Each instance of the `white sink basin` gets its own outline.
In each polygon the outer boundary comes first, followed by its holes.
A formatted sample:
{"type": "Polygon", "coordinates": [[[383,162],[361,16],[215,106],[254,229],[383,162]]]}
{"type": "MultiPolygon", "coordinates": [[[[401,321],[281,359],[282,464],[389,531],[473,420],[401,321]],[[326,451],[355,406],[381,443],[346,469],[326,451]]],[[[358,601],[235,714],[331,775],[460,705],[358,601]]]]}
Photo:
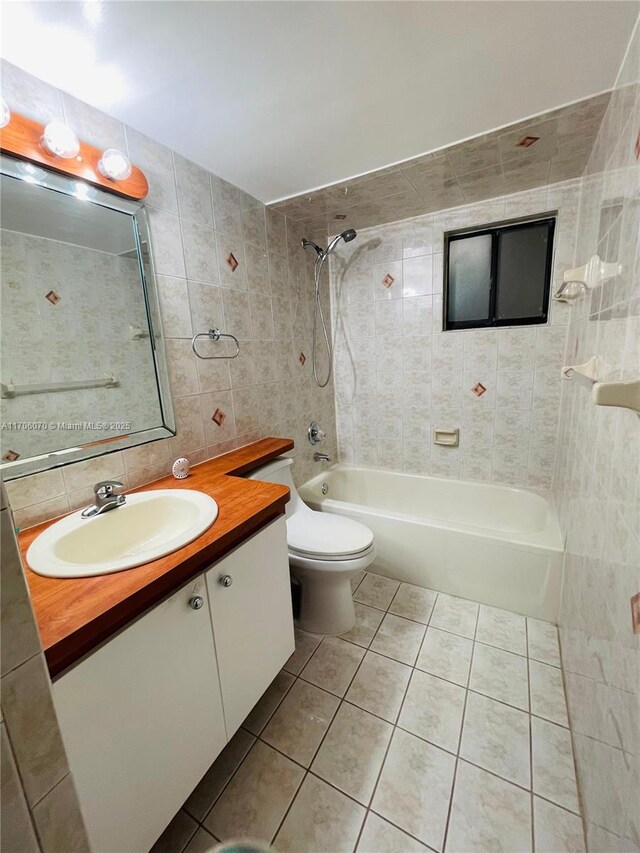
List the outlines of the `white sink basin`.
{"type": "Polygon", "coordinates": [[[212,525],[218,514],[218,505],[210,496],[194,490],[177,489],[143,492],[127,496],[125,505],[90,518],[82,518],[80,510],[52,525],[33,541],[27,553],[27,562],[32,570],[41,575],[59,578],[74,578],[109,574],[145,564],[179,549],[195,539],[212,525]]]}

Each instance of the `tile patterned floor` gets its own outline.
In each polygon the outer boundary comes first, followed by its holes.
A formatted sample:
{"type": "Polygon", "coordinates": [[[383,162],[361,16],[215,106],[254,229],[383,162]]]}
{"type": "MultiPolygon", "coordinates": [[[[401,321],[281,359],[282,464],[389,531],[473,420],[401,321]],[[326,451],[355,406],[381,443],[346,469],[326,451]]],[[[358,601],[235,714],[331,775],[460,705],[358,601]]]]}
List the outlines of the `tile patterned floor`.
{"type": "Polygon", "coordinates": [[[367,573],[353,581],[357,626],[342,638],[317,636],[296,630],[296,651],[154,847],[153,853],[208,853],[220,840],[249,836],[271,842],[279,853],[422,853],[429,850],[450,853],[526,853],[585,853],[556,631],[554,625],[367,573]]]}

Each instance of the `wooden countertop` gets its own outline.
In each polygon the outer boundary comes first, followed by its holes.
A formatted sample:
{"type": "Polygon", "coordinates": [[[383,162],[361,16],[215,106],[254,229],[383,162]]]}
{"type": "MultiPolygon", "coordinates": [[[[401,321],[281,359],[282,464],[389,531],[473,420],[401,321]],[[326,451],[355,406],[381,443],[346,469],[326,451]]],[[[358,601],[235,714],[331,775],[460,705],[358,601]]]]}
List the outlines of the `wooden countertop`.
{"type": "Polygon", "coordinates": [[[290,495],[286,486],[239,478],[245,473],[292,449],[294,445],[290,439],[267,438],[193,467],[187,480],[177,480],[170,476],[131,491],[145,491],[167,488],[189,488],[207,493],[218,502],[219,514],[214,524],[197,539],[180,549],[148,564],[108,575],[74,579],[55,579],[36,574],[27,567],[26,552],[32,541],[56,520],[30,528],[19,534],[18,539],[41,641],[51,676],[58,674],[157,602],[221,557],[267,523],[283,513],[290,495]]]}

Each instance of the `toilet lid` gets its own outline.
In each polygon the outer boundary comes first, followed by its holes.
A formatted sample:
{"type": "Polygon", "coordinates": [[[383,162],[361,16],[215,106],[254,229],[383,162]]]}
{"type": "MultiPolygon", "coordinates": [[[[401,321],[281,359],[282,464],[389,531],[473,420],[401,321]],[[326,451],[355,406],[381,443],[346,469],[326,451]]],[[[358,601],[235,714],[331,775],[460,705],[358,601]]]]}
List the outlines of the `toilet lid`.
{"type": "Polygon", "coordinates": [[[333,557],[359,553],[370,547],[373,541],[373,533],[363,524],[335,514],[320,512],[307,512],[295,514],[287,520],[287,533],[288,545],[291,550],[304,554],[333,557]]]}

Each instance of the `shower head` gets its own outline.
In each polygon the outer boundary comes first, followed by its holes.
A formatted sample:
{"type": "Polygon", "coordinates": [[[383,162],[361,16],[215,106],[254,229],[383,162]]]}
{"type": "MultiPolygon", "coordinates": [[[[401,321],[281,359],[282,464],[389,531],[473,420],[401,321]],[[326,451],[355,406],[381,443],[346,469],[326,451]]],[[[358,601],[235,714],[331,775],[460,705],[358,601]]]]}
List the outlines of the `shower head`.
{"type": "Polygon", "coordinates": [[[345,243],[351,242],[358,235],[354,229],[348,229],[343,232],[335,237],[331,242],[327,248],[324,253],[325,257],[329,255],[332,251],[333,252],[340,240],[344,240],[345,243]]]}

